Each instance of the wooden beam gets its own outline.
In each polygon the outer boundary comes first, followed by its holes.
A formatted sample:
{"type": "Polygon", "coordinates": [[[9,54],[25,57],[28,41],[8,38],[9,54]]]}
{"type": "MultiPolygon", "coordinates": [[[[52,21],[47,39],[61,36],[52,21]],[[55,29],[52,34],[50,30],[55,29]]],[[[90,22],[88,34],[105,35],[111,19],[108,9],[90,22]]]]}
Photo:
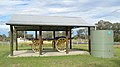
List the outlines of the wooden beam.
{"type": "Polygon", "coordinates": [[[10,25],[10,55],[13,56],[13,27],[14,26],[10,25]]]}
{"type": "Polygon", "coordinates": [[[69,32],[70,36],[70,49],[72,49],[72,44],[71,33],[71,28],[70,30],[70,34],[69,32]]]}
{"type": "Polygon", "coordinates": [[[35,31],[35,39],[37,39],[37,31],[35,31]]]}
{"type": "Polygon", "coordinates": [[[89,50],[90,55],[91,53],[91,44],[90,33],[90,27],[88,27],[88,44],[89,48],[88,46],[89,50]]]}
{"type": "Polygon", "coordinates": [[[17,41],[18,34],[17,30],[15,30],[15,33],[16,37],[15,38],[16,42],[15,40],[16,46],[16,52],[18,49],[18,39],[17,41]]]}
{"type": "Polygon", "coordinates": [[[66,27],[66,54],[68,54],[69,53],[68,48],[68,36],[69,38],[68,33],[69,27],[66,27]]]}
{"type": "Polygon", "coordinates": [[[39,46],[40,44],[39,49],[39,55],[42,55],[42,27],[39,27],[39,44],[40,42],[39,46]]]}
{"type": "Polygon", "coordinates": [[[53,40],[54,38],[53,45],[53,49],[55,49],[55,31],[53,31],[53,40]]]}

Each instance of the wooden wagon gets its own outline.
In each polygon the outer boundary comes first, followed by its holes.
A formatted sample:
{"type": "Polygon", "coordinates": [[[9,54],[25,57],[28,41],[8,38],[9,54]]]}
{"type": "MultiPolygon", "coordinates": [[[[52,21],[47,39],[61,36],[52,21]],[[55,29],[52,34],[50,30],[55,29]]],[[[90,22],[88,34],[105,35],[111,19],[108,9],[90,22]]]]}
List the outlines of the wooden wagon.
{"type": "MultiPolygon", "coordinates": [[[[66,38],[62,37],[54,39],[48,39],[50,40],[52,41],[52,45],[54,45],[55,42],[55,49],[60,52],[65,52],[66,50],[66,38]]],[[[38,52],[39,52],[40,48],[39,49],[40,45],[40,41],[36,39],[34,39],[33,41],[32,39],[32,43],[31,47],[32,45],[32,49],[35,53],[38,52]]],[[[47,39],[43,39],[41,42],[42,46],[43,45],[43,41],[46,40],[47,40],[47,39]]]]}

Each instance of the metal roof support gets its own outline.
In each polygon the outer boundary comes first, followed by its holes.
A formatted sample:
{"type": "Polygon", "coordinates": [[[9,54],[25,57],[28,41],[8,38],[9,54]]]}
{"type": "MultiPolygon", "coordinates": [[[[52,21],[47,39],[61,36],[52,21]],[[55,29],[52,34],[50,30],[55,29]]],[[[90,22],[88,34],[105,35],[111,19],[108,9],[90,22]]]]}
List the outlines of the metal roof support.
{"type": "Polygon", "coordinates": [[[40,25],[39,30],[39,44],[40,42],[39,51],[39,55],[42,55],[42,27],[40,25]]]}
{"type": "Polygon", "coordinates": [[[13,56],[13,27],[14,26],[10,25],[10,56],[13,56]]]}
{"type": "Polygon", "coordinates": [[[68,33],[69,27],[66,27],[66,54],[68,54],[69,53],[68,48],[68,36],[69,38],[68,33]]]}

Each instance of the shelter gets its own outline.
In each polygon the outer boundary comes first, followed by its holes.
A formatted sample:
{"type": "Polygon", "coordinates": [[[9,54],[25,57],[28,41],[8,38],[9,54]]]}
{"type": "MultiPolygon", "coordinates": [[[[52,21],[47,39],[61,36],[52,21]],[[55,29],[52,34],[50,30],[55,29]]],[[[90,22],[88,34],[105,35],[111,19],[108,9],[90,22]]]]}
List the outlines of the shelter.
{"type": "MultiPolygon", "coordinates": [[[[72,33],[71,32],[72,27],[73,28],[84,27],[88,27],[88,35],[90,36],[90,27],[92,27],[94,26],[87,23],[82,19],[79,17],[68,17],[52,16],[47,16],[31,15],[13,15],[8,22],[8,23],[5,24],[10,25],[10,35],[11,33],[10,37],[11,35],[10,40],[10,55],[13,56],[13,26],[16,31],[16,50],[18,50],[17,35],[17,31],[35,31],[36,33],[36,38],[37,36],[37,31],[39,31],[40,48],[39,54],[42,55],[42,48],[41,50],[42,46],[41,44],[42,36],[42,31],[53,31],[53,35],[55,39],[55,31],[66,31],[66,54],[69,53],[68,46],[68,32],[72,33]]],[[[89,52],[91,51],[90,46],[91,46],[90,43],[90,37],[89,39],[89,52]]],[[[70,40],[70,49],[72,48],[71,39],[70,40]]],[[[70,36],[71,38],[71,33],[70,36]]]]}

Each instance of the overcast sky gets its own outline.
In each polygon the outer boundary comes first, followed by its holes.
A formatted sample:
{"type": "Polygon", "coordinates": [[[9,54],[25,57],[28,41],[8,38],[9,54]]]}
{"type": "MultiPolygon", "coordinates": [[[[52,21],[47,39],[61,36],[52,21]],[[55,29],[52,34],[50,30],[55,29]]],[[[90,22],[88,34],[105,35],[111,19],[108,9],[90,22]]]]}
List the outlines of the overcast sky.
{"type": "Polygon", "coordinates": [[[120,22],[120,0],[0,0],[0,34],[6,33],[9,29],[9,26],[6,26],[5,24],[9,19],[11,15],[16,14],[33,14],[49,16],[64,16],[79,17],[83,18],[85,21],[91,24],[95,24],[96,23],[100,20],[106,20],[114,23],[115,22],[120,22]]]}

